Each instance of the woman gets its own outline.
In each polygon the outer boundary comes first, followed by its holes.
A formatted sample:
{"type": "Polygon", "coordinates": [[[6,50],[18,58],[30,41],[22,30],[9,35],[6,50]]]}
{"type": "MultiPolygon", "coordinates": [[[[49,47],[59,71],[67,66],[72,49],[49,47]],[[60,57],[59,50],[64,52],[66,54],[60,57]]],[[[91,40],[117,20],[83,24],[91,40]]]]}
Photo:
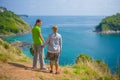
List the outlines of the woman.
{"type": "Polygon", "coordinates": [[[53,73],[53,63],[55,62],[56,73],[54,74],[60,74],[59,70],[58,72],[59,64],[59,59],[58,61],[59,57],[59,56],[62,50],[62,38],[60,34],[58,32],[57,34],[58,28],[57,26],[53,26],[52,28],[52,32],[49,36],[47,40],[44,45],[44,46],[47,45],[48,45],[48,50],[46,58],[49,60],[50,60],[50,69],[51,67],[50,73],[53,73]]]}

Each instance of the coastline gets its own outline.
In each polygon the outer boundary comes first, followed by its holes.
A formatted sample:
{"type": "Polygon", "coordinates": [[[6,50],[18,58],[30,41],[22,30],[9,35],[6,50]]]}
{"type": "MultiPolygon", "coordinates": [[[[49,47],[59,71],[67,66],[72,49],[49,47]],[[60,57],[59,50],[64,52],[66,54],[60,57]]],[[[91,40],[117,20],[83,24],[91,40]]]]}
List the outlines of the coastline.
{"type": "Polygon", "coordinates": [[[31,32],[31,28],[30,30],[27,31],[27,30],[23,32],[21,32],[14,34],[16,33],[6,34],[0,34],[0,38],[2,39],[8,37],[16,36],[24,34],[27,34],[31,32]]]}
{"type": "Polygon", "coordinates": [[[120,34],[120,31],[119,30],[115,31],[113,30],[110,30],[106,31],[92,31],[100,34],[120,34]]]}

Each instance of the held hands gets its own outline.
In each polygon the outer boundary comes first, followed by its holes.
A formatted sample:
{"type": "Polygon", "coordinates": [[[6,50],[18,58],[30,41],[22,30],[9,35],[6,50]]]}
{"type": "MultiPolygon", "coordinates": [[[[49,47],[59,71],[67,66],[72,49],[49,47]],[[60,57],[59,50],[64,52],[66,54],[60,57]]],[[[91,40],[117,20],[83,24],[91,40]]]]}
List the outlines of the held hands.
{"type": "Polygon", "coordinates": [[[41,45],[42,48],[44,48],[44,45],[41,45]]]}
{"type": "Polygon", "coordinates": [[[41,46],[43,49],[45,47],[45,43],[44,42],[41,46]]]}
{"type": "Polygon", "coordinates": [[[44,48],[45,47],[42,43],[41,47],[44,48]]]}

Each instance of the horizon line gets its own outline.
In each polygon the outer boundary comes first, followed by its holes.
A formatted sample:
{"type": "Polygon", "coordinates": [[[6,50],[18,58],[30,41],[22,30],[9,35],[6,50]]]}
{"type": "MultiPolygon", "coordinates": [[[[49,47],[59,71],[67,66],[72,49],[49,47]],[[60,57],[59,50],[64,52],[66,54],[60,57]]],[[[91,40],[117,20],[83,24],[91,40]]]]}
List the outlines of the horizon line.
{"type": "Polygon", "coordinates": [[[105,15],[81,15],[83,14],[79,15],[55,15],[57,14],[53,15],[54,14],[48,15],[44,15],[38,14],[40,15],[36,14],[38,15],[29,14],[26,14],[14,13],[18,15],[22,15],[35,16],[109,16],[116,15],[118,13],[120,13],[120,12],[117,12],[117,13],[105,15]]]}
{"type": "MultiPolygon", "coordinates": [[[[34,16],[112,16],[110,15],[35,15],[23,14],[18,14],[16,15],[21,15],[34,16]]],[[[114,14],[113,13],[113,15],[114,15],[114,14]]]]}

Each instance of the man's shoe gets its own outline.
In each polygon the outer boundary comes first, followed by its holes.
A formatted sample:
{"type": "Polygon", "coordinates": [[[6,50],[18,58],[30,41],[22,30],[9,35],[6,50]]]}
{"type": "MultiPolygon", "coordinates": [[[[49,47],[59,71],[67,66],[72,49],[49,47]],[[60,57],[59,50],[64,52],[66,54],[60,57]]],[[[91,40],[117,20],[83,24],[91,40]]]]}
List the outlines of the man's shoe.
{"type": "Polygon", "coordinates": [[[42,68],[39,70],[43,71],[47,71],[49,69],[47,68],[42,68]]]}
{"type": "Polygon", "coordinates": [[[36,70],[35,71],[40,69],[32,67],[32,70],[36,70]]]}

